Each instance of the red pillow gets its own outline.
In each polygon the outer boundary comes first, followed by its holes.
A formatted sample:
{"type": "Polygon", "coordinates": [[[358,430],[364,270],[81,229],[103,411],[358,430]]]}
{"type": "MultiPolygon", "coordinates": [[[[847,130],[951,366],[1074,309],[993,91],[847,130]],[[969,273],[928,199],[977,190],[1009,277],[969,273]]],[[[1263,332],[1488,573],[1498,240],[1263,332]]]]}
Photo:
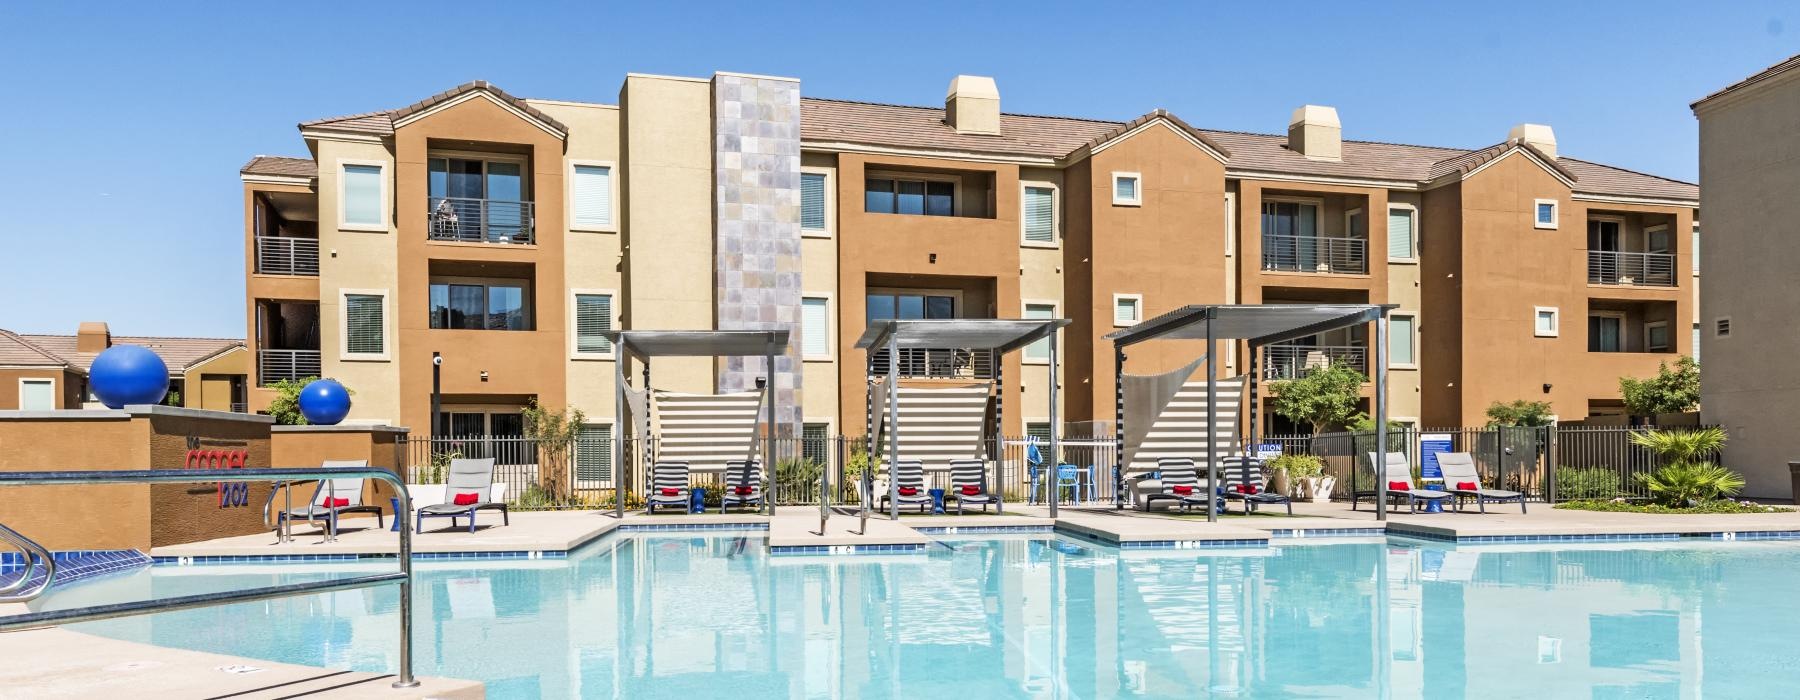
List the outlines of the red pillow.
{"type": "Polygon", "coordinates": [[[475,493],[458,493],[453,498],[453,505],[473,505],[479,503],[479,495],[475,493]]]}
{"type": "Polygon", "coordinates": [[[1473,491],[1480,490],[1479,484],[1475,482],[1459,482],[1455,485],[1457,490],[1468,491],[1473,491]]]}
{"type": "Polygon", "coordinates": [[[737,486],[734,490],[737,495],[751,495],[755,490],[753,486],[737,486]]]}
{"type": "Polygon", "coordinates": [[[664,496],[678,496],[680,493],[680,489],[676,488],[664,488],[660,490],[660,494],[664,496]]]}
{"type": "Polygon", "coordinates": [[[961,494],[971,496],[980,495],[981,491],[980,487],[976,485],[965,485],[961,487],[961,494]]]}
{"type": "Polygon", "coordinates": [[[1236,492],[1241,494],[1254,495],[1259,492],[1258,486],[1251,484],[1238,484],[1235,488],[1236,492]]]}
{"type": "Polygon", "coordinates": [[[332,498],[328,497],[324,502],[324,506],[331,508],[347,507],[350,503],[349,498],[332,498]]]}
{"type": "Polygon", "coordinates": [[[1388,490],[1393,491],[1410,491],[1411,483],[1404,481],[1390,481],[1387,485],[1388,490]]]}
{"type": "Polygon", "coordinates": [[[918,494],[918,489],[913,487],[899,487],[897,490],[900,496],[913,496],[918,494]]]}
{"type": "Polygon", "coordinates": [[[1194,487],[1185,485],[1178,485],[1170,487],[1172,492],[1179,495],[1189,495],[1194,493],[1194,487]]]}

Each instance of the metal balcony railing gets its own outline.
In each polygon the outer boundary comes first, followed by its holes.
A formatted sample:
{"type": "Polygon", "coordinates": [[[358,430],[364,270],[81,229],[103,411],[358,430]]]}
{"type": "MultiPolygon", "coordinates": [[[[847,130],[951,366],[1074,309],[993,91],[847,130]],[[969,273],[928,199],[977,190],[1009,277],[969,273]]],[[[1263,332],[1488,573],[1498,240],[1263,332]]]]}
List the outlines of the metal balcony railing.
{"type": "Polygon", "coordinates": [[[280,380],[297,380],[309,377],[319,377],[321,372],[321,354],[320,350],[272,349],[258,349],[258,378],[259,386],[269,386],[280,380]]]}
{"type": "Polygon", "coordinates": [[[1334,363],[1346,365],[1367,374],[1367,349],[1360,345],[1320,345],[1276,344],[1263,347],[1263,380],[1280,380],[1301,378],[1316,370],[1325,368],[1334,363]]]}
{"type": "Polygon", "coordinates": [[[1364,274],[1368,273],[1367,258],[1367,241],[1362,238],[1265,234],[1261,237],[1263,270],[1348,274],[1364,274]]]}
{"type": "MultiPolygon", "coordinates": [[[[990,353],[985,350],[971,350],[947,348],[901,348],[898,363],[899,377],[905,378],[992,379],[995,375],[996,368],[990,353]]],[[[889,368],[889,351],[884,348],[870,353],[871,374],[877,376],[887,376],[889,368]]]]}
{"type": "Polygon", "coordinates": [[[480,199],[431,197],[428,201],[428,216],[429,236],[430,240],[501,244],[534,244],[534,206],[532,202],[480,199]]]}
{"type": "Polygon", "coordinates": [[[274,275],[319,276],[319,243],[317,238],[257,236],[255,240],[256,250],[256,273],[274,275]]]}
{"type": "Polygon", "coordinates": [[[1588,280],[1590,284],[1671,287],[1676,286],[1676,255],[1671,253],[1627,252],[1589,250],[1588,255],[1588,280]]]}

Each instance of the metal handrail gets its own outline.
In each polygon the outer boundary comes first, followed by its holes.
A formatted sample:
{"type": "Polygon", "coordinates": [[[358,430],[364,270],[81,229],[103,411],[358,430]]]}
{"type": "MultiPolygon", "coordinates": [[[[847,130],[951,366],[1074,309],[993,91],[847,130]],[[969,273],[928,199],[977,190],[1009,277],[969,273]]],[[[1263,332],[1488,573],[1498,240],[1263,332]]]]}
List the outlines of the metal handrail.
{"type": "Polygon", "coordinates": [[[1262,261],[1264,270],[1340,274],[1364,274],[1368,273],[1367,242],[1365,238],[1278,234],[1264,233],[1262,237],[1262,261]]]}
{"type": "Polygon", "coordinates": [[[1676,254],[1670,253],[1588,250],[1588,283],[1599,285],[1625,285],[1671,287],[1676,286],[1676,254]]]}
{"type": "Polygon", "coordinates": [[[0,539],[10,543],[19,549],[23,557],[24,565],[17,580],[0,587],[0,603],[14,603],[27,602],[40,596],[50,585],[54,578],[56,566],[52,553],[33,540],[0,523],[0,539]],[[38,559],[43,559],[45,570],[43,582],[34,588],[16,594],[13,592],[25,588],[35,574],[38,559]]]}
{"type": "MultiPolygon", "coordinates": [[[[234,592],[220,592],[125,603],[81,607],[0,617],[0,632],[107,619],[153,613],[257,601],[397,583],[400,589],[400,638],[398,679],[392,685],[401,688],[419,686],[412,669],[412,528],[401,528],[398,555],[400,572],[253,588],[234,592]]],[[[411,511],[410,495],[402,478],[389,470],[367,467],[322,467],[318,468],[257,468],[216,470],[19,471],[0,473],[0,487],[137,483],[189,483],[317,480],[325,478],[373,478],[393,484],[398,500],[397,518],[411,511]]],[[[42,587],[50,585],[48,575],[42,587]]]]}

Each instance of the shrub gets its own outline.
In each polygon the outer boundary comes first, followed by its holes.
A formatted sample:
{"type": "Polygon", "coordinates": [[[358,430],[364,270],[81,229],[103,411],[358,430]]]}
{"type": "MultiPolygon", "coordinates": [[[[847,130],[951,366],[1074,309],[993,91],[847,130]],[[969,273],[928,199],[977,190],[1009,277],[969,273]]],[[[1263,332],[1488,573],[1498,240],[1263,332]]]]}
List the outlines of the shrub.
{"type": "Polygon", "coordinates": [[[281,379],[269,386],[276,394],[269,404],[268,411],[277,425],[304,425],[308,424],[298,407],[298,397],[302,389],[308,384],[318,379],[318,377],[306,377],[296,380],[281,379]]]}
{"type": "Polygon", "coordinates": [[[775,481],[779,495],[791,498],[802,498],[806,495],[817,491],[819,481],[824,471],[824,465],[810,459],[801,458],[782,460],[776,464],[775,481]]]}
{"type": "Polygon", "coordinates": [[[1555,472],[1556,496],[1558,500],[1568,501],[1575,500],[1608,499],[1618,496],[1621,484],[1619,474],[1610,469],[1599,467],[1558,467],[1555,472]]]}
{"type": "Polygon", "coordinates": [[[1302,378],[1277,382],[1271,385],[1274,395],[1271,406],[1273,412],[1298,423],[1311,424],[1315,436],[1334,426],[1344,426],[1358,414],[1357,405],[1362,385],[1367,379],[1363,373],[1347,365],[1335,362],[1327,367],[1315,370],[1302,378]]]}
{"type": "Polygon", "coordinates": [[[1528,401],[1520,399],[1509,403],[1493,402],[1486,410],[1486,414],[1489,419],[1489,426],[1524,427],[1539,427],[1551,425],[1552,408],[1550,403],[1539,401],[1528,401]]]}
{"type": "Polygon", "coordinates": [[[1636,476],[1656,498],[1660,504],[1675,507],[1692,507],[1698,504],[1735,494],[1743,488],[1745,482],[1741,475],[1709,462],[1669,464],[1651,473],[1636,476]]]}
{"type": "Polygon", "coordinates": [[[1268,465],[1271,470],[1285,470],[1290,479],[1318,477],[1323,473],[1324,465],[1324,460],[1319,456],[1307,454],[1284,454],[1270,461],[1268,465]]]}
{"type": "Polygon", "coordinates": [[[1698,363],[1691,358],[1683,356],[1677,359],[1673,368],[1664,363],[1659,363],[1657,375],[1653,378],[1641,380],[1630,377],[1622,377],[1619,381],[1623,403],[1633,416],[1653,416],[1665,413],[1679,413],[1693,410],[1698,407],[1700,399],[1700,371],[1698,363]]]}

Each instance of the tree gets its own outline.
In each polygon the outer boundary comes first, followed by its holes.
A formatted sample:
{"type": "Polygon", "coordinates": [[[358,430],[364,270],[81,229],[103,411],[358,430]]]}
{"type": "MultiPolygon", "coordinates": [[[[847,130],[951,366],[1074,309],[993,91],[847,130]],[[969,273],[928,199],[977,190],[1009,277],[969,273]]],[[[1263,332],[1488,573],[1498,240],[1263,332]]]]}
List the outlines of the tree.
{"type": "Polygon", "coordinates": [[[277,425],[308,425],[307,421],[298,408],[298,396],[306,385],[318,379],[318,377],[306,377],[298,380],[279,379],[269,387],[274,390],[276,395],[269,404],[268,411],[277,425]]]}
{"type": "Polygon", "coordinates": [[[1690,356],[1677,359],[1673,368],[1666,363],[1660,363],[1656,377],[1642,380],[1630,377],[1620,377],[1620,388],[1625,406],[1633,416],[1652,416],[1668,413],[1680,413],[1694,410],[1698,407],[1700,398],[1700,382],[1699,365],[1690,356]]]}
{"type": "Polygon", "coordinates": [[[585,421],[585,414],[580,409],[571,407],[566,413],[543,409],[534,398],[523,410],[524,436],[535,441],[539,458],[539,485],[553,502],[561,502],[566,494],[568,460],[585,421]]]}
{"type": "Polygon", "coordinates": [[[1363,373],[1347,365],[1334,362],[1329,366],[1318,369],[1301,378],[1273,383],[1272,388],[1275,393],[1272,403],[1272,411],[1297,423],[1306,423],[1312,425],[1314,436],[1332,427],[1345,425],[1358,413],[1357,406],[1361,386],[1368,380],[1363,373]]]}
{"type": "Polygon", "coordinates": [[[1489,419],[1489,426],[1520,427],[1541,427],[1551,425],[1551,403],[1539,401],[1528,401],[1521,399],[1509,403],[1493,402],[1486,410],[1486,414],[1489,419]]]}
{"type": "Polygon", "coordinates": [[[1691,507],[1701,502],[1735,494],[1745,486],[1743,477],[1706,459],[1723,446],[1727,436],[1722,428],[1711,427],[1694,430],[1654,430],[1629,434],[1629,439],[1635,445],[1656,453],[1664,464],[1654,472],[1635,474],[1636,478],[1664,504],[1674,507],[1691,507]]]}

